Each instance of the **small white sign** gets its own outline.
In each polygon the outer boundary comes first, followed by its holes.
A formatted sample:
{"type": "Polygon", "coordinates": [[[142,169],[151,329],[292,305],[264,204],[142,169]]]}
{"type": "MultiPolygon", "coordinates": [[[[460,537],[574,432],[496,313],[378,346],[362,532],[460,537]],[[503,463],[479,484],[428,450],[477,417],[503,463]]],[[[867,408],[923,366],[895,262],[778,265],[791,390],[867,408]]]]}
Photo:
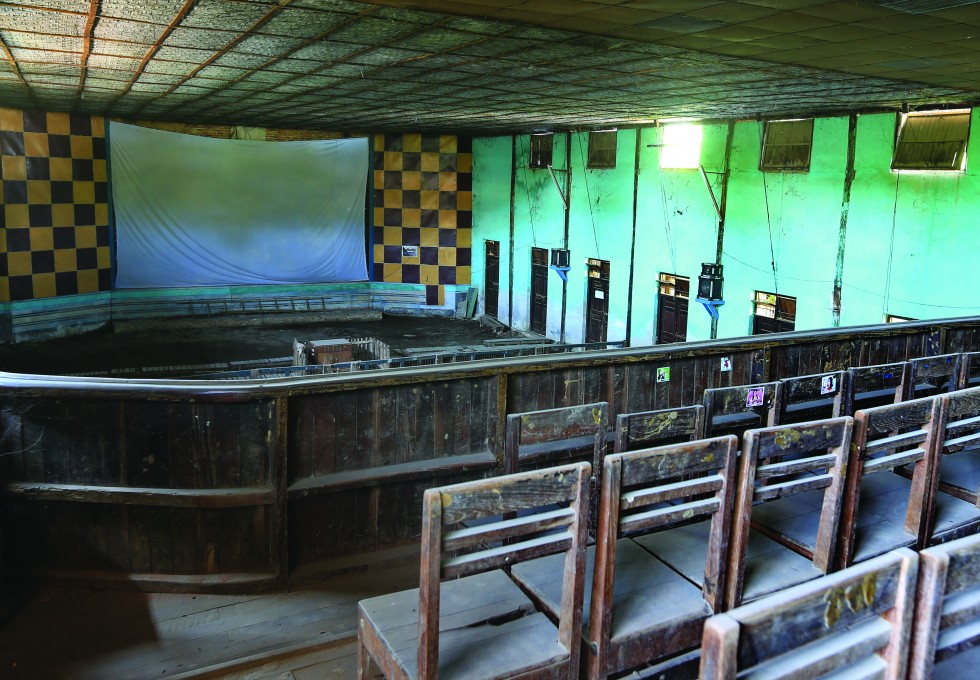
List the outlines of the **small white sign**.
{"type": "Polygon", "coordinates": [[[605,297],[604,291],[600,290],[596,290],[595,293],[595,298],[598,299],[604,299],[605,297]]]}
{"type": "Polygon", "coordinates": [[[411,258],[418,257],[418,246],[402,246],[402,256],[406,258],[411,258]]]}
{"type": "Polygon", "coordinates": [[[821,394],[823,395],[837,392],[837,377],[833,375],[827,375],[822,378],[821,383],[821,394]]]}
{"type": "Polygon", "coordinates": [[[730,358],[726,357],[722,357],[720,361],[720,370],[723,372],[728,372],[732,370],[732,362],[730,358]]]}

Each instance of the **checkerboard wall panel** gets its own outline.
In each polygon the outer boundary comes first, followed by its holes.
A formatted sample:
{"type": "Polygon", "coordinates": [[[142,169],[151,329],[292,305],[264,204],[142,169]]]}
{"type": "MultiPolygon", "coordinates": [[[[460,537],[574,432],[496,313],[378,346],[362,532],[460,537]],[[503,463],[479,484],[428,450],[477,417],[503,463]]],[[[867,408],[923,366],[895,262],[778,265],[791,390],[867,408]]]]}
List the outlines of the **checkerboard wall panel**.
{"type": "Polygon", "coordinates": [[[402,134],[398,135],[377,135],[374,139],[374,280],[426,284],[433,287],[427,299],[435,301],[442,291],[436,286],[470,283],[472,209],[472,152],[470,139],[451,135],[402,134]]]}
{"type": "Polygon", "coordinates": [[[0,222],[0,301],[14,301],[108,290],[111,286],[110,244],[105,123],[103,118],[72,114],[0,109],[0,179],[2,183],[0,222]]]}

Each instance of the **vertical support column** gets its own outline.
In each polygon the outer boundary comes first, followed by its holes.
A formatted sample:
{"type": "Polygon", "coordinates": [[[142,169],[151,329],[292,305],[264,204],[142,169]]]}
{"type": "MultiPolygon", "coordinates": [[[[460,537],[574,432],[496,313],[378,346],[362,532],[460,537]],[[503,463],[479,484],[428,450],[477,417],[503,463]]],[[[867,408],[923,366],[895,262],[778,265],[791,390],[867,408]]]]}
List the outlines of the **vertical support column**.
{"type": "Polygon", "coordinates": [[[513,327],[514,274],[515,220],[516,186],[517,172],[516,168],[517,154],[517,137],[515,134],[512,139],[511,176],[509,222],[509,249],[508,302],[508,326],[513,327]]]}
{"type": "Polygon", "coordinates": [[[638,189],[641,155],[641,142],[642,128],[636,128],[635,134],[634,182],[633,191],[632,226],[629,275],[628,280],[628,296],[625,338],[627,346],[631,346],[632,316],[633,296],[635,257],[635,245],[637,226],[638,194],[638,189]]]}
{"type": "MultiPolygon", "coordinates": [[[[729,120],[727,130],[723,166],[721,193],[718,210],[719,215],[717,235],[715,263],[721,265],[723,249],[725,221],[727,198],[727,189],[730,173],[730,161],[734,132],[734,120],[729,120]]],[[[717,338],[718,326],[718,318],[713,315],[711,321],[710,336],[712,340],[717,338]]]]}
{"type": "Polygon", "coordinates": [[[276,581],[279,586],[285,585],[289,575],[288,526],[288,469],[287,460],[288,438],[288,400],[286,396],[277,396],[274,401],[274,414],[275,430],[273,438],[272,482],[275,486],[271,543],[271,549],[276,581]]]}
{"type": "MultiPolygon", "coordinates": [[[[565,147],[565,192],[563,246],[564,250],[569,248],[569,240],[570,222],[572,173],[571,162],[571,131],[567,131],[565,136],[566,142],[565,147]]],[[[566,325],[567,291],[568,284],[567,277],[562,280],[562,296],[560,330],[560,342],[565,343],[566,325]]]]}
{"type": "Polygon", "coordinates": [[[496,435],[496,445],[493,452],[497,460],[497,474],[503,474],[505,469],[505,448],[507,409],[508,378],[506,373],[500,373],[497,377],[497,393],[496,406],[497,420],[495,429],[496,435]]]}
{"type": "Polygon", "coordinates": [[[847,225],[852,185],[855,175],[855,168],[854,170],[856,147],[857,114],[851,114],[849,118],[846,164],[839,231],[832,306],[832,327],[839,327],[841,319],[841,295],[847,225]]]}

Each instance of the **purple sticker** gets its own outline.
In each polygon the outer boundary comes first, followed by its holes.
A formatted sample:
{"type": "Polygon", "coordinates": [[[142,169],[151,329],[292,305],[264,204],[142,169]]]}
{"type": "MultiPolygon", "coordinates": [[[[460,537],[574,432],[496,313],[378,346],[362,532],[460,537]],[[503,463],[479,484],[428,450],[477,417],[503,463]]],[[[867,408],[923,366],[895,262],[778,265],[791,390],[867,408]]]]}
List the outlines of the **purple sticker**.
{"type": "Polygon", "coordinates": [[[765,395],[765,388],[761,387],[748,389],[746,400],[746,407],[756,407],[764,405],[765,395]]]}

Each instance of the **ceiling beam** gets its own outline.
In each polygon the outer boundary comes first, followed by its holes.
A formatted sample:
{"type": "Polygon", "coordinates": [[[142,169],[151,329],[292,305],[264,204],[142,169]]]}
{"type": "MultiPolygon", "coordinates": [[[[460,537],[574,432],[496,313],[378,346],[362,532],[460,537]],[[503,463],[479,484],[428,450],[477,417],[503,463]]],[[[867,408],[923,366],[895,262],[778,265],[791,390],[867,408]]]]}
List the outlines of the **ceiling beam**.
{"type": "Polygon", "coordinates": [[[83,95],[87,76],[88,62],[91,53],[94,30],[101,8],[101,0],[90,0],[90,4],[86,24],[84,31],[83,46],[79,64],[80,69],[79,74],[79,81],[75,99],[74,110],[78,111],[83,95]]]}

